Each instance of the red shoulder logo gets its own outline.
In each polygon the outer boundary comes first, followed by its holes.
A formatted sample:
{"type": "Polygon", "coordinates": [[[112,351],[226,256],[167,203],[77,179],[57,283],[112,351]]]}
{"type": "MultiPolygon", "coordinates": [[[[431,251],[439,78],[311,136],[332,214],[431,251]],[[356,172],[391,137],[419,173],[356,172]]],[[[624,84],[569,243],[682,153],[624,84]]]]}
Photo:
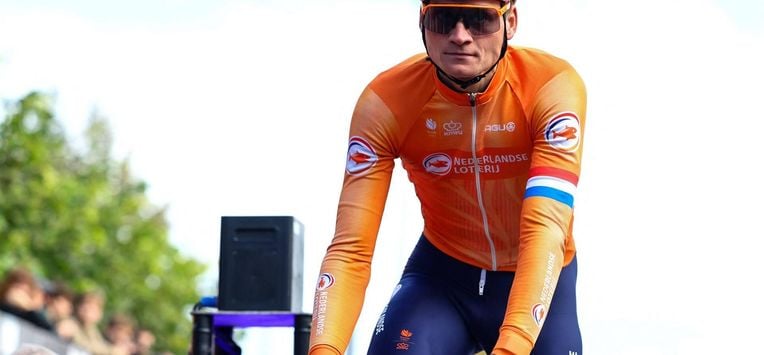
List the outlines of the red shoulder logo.
{"type": "Polygon", "coordinates": [[[346,170],[349,175],[360,175],[367,171],[376,164],[379,159],[378,156],[370,144],[365,139],[355,136],[350,139],[348,149],[347,155],[346,170]]]}
{"type": "Polygon", "coordinates": [[[553,147],[560,150],[572,152],[578,148],[580,141],[581,129],[579,120],[575,113],[571,112],[562,112],[552,117],[549,122],[545,131],[545,140],[553,147]]]}

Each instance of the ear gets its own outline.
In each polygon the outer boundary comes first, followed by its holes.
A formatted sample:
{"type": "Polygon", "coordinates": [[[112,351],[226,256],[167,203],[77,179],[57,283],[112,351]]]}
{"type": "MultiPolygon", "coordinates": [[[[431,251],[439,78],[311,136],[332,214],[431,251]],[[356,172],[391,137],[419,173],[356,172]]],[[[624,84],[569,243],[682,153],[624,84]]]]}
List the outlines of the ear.
{"type": "Polygon", "coordinates": [[[512,4],[511,8],[506,16],[505,26],[506,30],[506,36],[507,40],[511,40],[514,36],[516,32],[517,28],[517,13],[516,6],[512,4]]]}

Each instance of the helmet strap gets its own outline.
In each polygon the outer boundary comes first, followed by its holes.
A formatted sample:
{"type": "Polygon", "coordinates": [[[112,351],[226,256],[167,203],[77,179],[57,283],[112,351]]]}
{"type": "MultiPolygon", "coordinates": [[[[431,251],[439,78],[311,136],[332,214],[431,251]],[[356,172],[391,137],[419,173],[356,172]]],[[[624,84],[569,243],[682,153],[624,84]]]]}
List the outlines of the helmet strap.
{"type": "Polygon", "coordinates": [[[500,59],[495,62],[487,71],[470,79],[466,80],[462,80],[454,77],[448,74],[430,59],[439,74],[442,75],[459,86],[463,90],[479,82],[489,74],[497,66],[500,59]]]}

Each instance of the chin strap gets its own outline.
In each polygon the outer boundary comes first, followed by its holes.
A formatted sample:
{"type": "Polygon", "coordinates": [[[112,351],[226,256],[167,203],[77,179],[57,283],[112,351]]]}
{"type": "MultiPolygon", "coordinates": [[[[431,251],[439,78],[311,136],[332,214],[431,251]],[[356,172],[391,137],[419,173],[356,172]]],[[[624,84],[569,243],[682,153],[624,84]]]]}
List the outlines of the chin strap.
{"type": "Polygon", "coordinates": [[[500,58],[485,72],[468,80],[462,80],[454,77],[448,74],[443,70],[429,58],[428,58],[436,68],[437,72],[447,78],[461,87],[462,90],[464,90],[468,87],[474,85],[480,81],[490,73],[491,73],[498,64],[502,57],[498,57],[500,58]]]}

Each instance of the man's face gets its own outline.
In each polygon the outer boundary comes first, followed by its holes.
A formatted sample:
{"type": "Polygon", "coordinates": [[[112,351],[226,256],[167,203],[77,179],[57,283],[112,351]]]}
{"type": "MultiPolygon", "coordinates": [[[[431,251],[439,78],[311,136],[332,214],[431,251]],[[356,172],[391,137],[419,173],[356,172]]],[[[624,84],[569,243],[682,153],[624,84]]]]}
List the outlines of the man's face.
{"type": "MultiPolygon", "coordinates": [[[[499,27],[495,32],[487,34],[477,32],[474,25],[470,27],[471,20],[458,20],[448,33],[440,33],[430,30],[426,24],[424,28],[425,38],[429,55],[436,65],[449,75],[461,80],[468,80],[489,70],[498,59],[501,51],[505,30],[508,39],[513,36],[516,25],[516,11],[513,5],[506,15],[506,21],[501,17],[494,19],[499,27]]],[[[458,4],[479,5],[499,9],[501,5],[498,1],[480,0],[476,1],[432,1],[431,4],[458,4]]],[[[425,19],[435,13],[425,14],[425,19]]],[[[440,18],[448,19],[447,15],[440,18]]],[[[446,25],[446,29],[451,27],[446,25]]]]}

